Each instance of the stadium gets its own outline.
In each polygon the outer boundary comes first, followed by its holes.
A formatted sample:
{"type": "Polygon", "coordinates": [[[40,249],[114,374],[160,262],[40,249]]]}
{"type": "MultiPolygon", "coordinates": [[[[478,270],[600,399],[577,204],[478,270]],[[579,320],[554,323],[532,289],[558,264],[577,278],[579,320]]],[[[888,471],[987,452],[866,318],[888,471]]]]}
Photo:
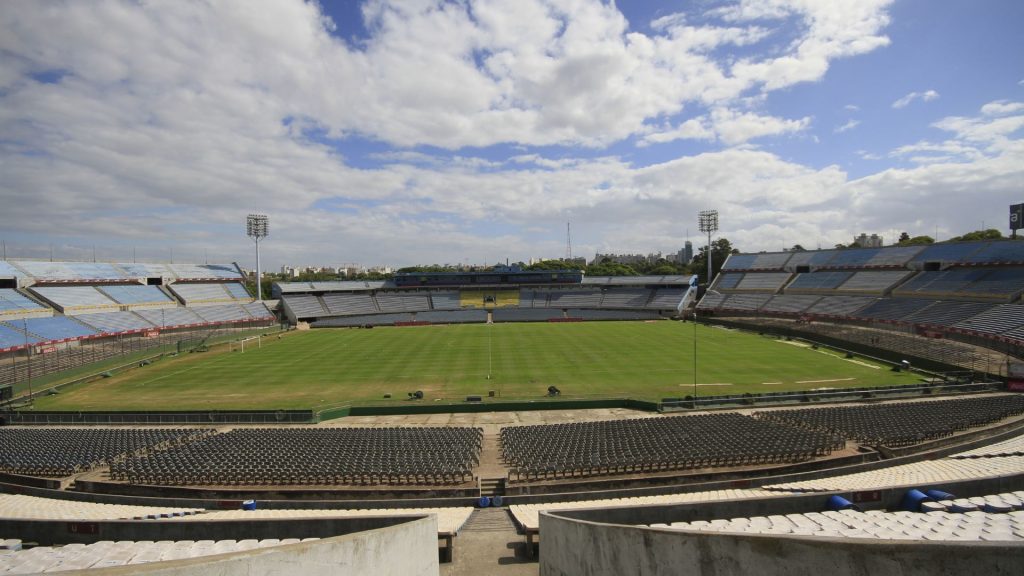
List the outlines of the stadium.
{"type": "Polygon", "coordinates": [[[313,572],[396,574],[671,574],[715,568],[715,573],[1012,573],[1024,565],[1024,304],[1024,242],[970,241],[914,246],[733,254],[706,286],[694,276],[591,276],[575,270],[532,271],[500,266],[484,272],[396,274],[390,281],[276,282],[268,300],[254,298],[238,265],[0,260],[0,395],[5,403],[0,430],[0,500],[6,573],[89,569],[168,574],[313,572]]]}

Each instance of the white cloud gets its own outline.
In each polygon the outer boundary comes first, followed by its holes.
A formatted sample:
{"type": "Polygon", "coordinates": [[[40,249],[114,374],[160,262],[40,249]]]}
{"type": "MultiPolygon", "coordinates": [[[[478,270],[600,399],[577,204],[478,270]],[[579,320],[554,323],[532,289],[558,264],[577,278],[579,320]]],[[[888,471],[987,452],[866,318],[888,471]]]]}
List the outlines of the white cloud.
{"type": "Polygon", "coordinates": [[[916,100],[920,100],[926,102],[939,98],[939,94],[934,90],[928,90],[924,92],[912,92],[897,100],[892,103],[892,107],[898,109],[904,108],[916,100]]]}
{"type": "Polygon", "coordinates": [[[787,119],[747,112],[741,112],[724,108],[715,108],[710,114],[697,118],[690,119],[673,128],[649,134],[642,139],[644,144],[663,143],[681,139],[688,139],[710,141],[718,141],[729,146],[733,146],[743,144],[751,140],[767,136],[775,136],[805,131],[812,121],[809,117],[798,119],[787,119]]]}
{"type": "Polygon", "coordinates": [[[852,119],[842,125],[838,126],[834,129],[834,133],[842,133],[853,129],[860,125],[860,121],[858,120],[852,119]]]}
{"type": "Polygon", "coordinates": [[[851,112],[856,112],[860,110],[860,107],[856,105],[849,104],[844,106],[844,110],[851,112]]]}
{"type": "Polygon", "coordinates": [[[998,100],[986,104],[981,108],[981,112],[987,116],[998,116],[1016,113],[1024,111],[1024,102],[1013,102],[1006,100],[998,100]]]}

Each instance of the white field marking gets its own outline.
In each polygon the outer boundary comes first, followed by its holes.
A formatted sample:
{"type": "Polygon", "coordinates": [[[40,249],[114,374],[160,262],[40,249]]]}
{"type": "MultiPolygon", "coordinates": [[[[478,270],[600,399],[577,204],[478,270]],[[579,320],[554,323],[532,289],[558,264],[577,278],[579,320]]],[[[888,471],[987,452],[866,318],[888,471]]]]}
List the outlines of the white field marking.
{"type": "MultiPolygon", "coordinates": [[[[704,387],[709,386],[731,386],[734,384],[728,383],[699,383],[695,385],[700,386],[704,387]]],[[[684,387],[690,387],[695,386],[691,382],[687,384],[680,384],[677,386],[684,387]]]]}
{"type": "Polygon", "coordinates": [[[798,381],[795,383],[799,384],[820,383],[834,382],[851,381],[857,378],[852,378],[832,379],[816,380],[798,381]]]}
{"type": "Polygon", "coordinates": [[[828,352],[820,350],[816,350],[814,351],[831,357],[849,362],[856,364],[874,369],[881,369],[881,367],[868,363],[854,359],[850,359],[828,352]]]}
{"type": "Polygon", "coordinates": [[[785,384],[782,382],[763,382],[762,385],[780,385],[785,384]]]}
{"type": "Polygon", "coordinates": [[[806,343],[797,341],[777,340],[779,342],[786,344],[804,348],[809,348],[812,346],[806,343]]]}

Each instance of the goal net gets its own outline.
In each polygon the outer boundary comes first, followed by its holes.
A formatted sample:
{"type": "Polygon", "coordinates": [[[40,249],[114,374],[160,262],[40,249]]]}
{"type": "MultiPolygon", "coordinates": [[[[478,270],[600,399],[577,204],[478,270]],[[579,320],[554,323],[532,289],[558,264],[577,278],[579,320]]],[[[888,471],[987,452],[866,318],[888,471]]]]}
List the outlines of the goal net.
{"type": "Polygon", "coordinates": [[[258,349],[261,348],[261,335],[245,338],[237,341],[233,341],[230,343],[232,352],[237,351],[244,353],[247,347],[251,349],[254,347],[258,349]]]}

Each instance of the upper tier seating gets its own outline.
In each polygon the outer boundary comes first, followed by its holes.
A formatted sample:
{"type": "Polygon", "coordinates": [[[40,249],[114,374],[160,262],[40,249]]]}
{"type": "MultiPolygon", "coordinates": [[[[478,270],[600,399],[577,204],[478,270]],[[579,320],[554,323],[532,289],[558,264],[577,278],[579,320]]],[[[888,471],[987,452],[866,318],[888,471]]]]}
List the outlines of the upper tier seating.
{"type": "Polygon", "coordinates": [[[120,310],[119,304],[92,286],[37,286],[31,288],[32,292],[51,302],[59,309],[66,314],[73,314],[87,311],[120,310]]]}
{"type": "Polygon", "coordinates": [[[734,310],[753,311],[758,310],[768,302],[772,298],[772,294],[734,294],[729,297],[727,302],[721,305],[722,308],[728,310],[734,310]]]}
{"type": "Polygon", "coordinates": [[[322,296],[323,303],[329,313],[333,315],[343,315],[372,314],[380,311],[377,307],[372,296],[368,293],[327,293],[322,296]]]}
{"type": "Polygon", "coordinates": [[[912,273],[903,270],[883,271],[868,270],[856,272],[835,291],[840,293],[847,292],[874,294],[882,295],[912,273]]]}
{"type": "Polygon", "coordinates": [[[50,310],[13,289],[7,288],[0,288],[0,318],[23,314],[30,312],[42,312],[50,310]]]}
{"type": "Polygon", "coordinates": [[[992,242],[965,258],[965,261],[971,263],[1005,263],[1024,264],[1024,242],[1020,241],[998,241],[992,242]]]}
{"type": "Polygon", "coordinates": [[[44,341],[71,339],[97,335],[96,331],[66,316],[29,318],[25,320],[29,333],[37,335],[44,341]]]}
{"type": "Polygon", "coordinates": [[[853,249],[836,250],[833,256],[825,265],[830,268],[859,268],[866,267],[871,260],[878,256],[882,249],[880,248],[851,248],[853,249]]]}
{"type": "Polygon", "coordinates": [[[128,312],[116,311],[77,315],[76,319],[94,328],[103,333],[114,333],[153,329],[154,325],[132,312],[128,312]]]}
{"type": "Polygon", "coordinates": [[[236,300],[247,301],[253,300],[253,297],[248,292],[245,286],[237,282],[228,282],[223,285],[230,296],[236,300]]]}
{"type": "Polygon", "coordinates": [[[1017,268],[953,268],[941,271],[929,271],[921,272],[893,292],[899,295],[924,295],[943,298],[947,296],[1007,300],[1017,297],[1024,291],[1024,270],[1017,268]]]}
{"type": "Polygon", "coordinates": [[[172,306],[176,303],[157,286],[136,284],[128,285],[106,285],[98,287],[101,292],[119,304],[130,305],[163,305],[172,306]]]}
{"type": "Polygon", "coordinates": [[[984,242],[955,242],[929,245],[912,259],[912,263],[934,262],[947,263],[955,263],[966,262],[968,257],[981,249],[988,244],[984,242]]]}
{"type": "MultiPolygon", "coordinates": [[[[0,322],[0,349],[15,348],[24,346],[27,344],[32,344],[42,341],[39,337],[29,334],[26,339],[26,335],[23,330],[8,326],[0,322]]],[[[21,324],[22,320],[18,320],[16,324],[21,324]]]]}
{"type": "Polygon", "coordinates": [[[809,266],[812,270],[825,265],[830,260],[831,260],[838,251],[836,250],[826,250],[822,251],[810,251],[794,252],[786,266],[787,270],[796,271],[799,266],[809,266]]]}
{"type": "Polygon", "coordinates": [[[717,290],[728,290],[735,289],[743,279],[745,275],[744,273],[723,272],[718,278],[713,288],[717,290]]]}
{"type": "Polygon", "coordinates": [[[781,252],[777,253],[737,254],[730,256],[722,270],[782,270],[793,254],[789,252],[781,252]]]}
{"type": "Polygon", "coordinates": [[[231,302],[236,299],[228,292],[225,284],[219,283],[175,283],[168,287],[184,302],[186,306],[191,306],[231,302]]]}
{"type": "Polygon", "coordinates": [[[801,292],[824,292],[833,290],[837,288],[845,282],[853,275],[853,271],[820,271],[822,272],[805,273],[797,274],[793,281],[786,288],[786,293],[801,292]]]}
{"type": "Polygon", "coordinates": [[[38,280],[49,281],[117,280],[127,280],[126,274],[111,264],[101,263],[71,262],[25,261],[20,261],[15,264],[28,274],[38,280]]]}
{"type": "Polygon", "coordinates": [[[21,278],[25,277],[25,274],[8,262],[0,259],[0,278],[21,278]]]}
{"type": "Polygon", "coordinates": [[[241,280],[241,275],[238,270],[233,267],[224,265],[204,265],[182,264],[170,264],[166,267],[179,279],[194,279],[198,280],[211,279],[222,279],[241,280]]]}
{"type": "Polygon", "coordinates": [[[1024,326],[1024,305],[1016,304],[999,304],[978,315],[956,323],[954,327],[960,329],[989,334],[1001,334],[1015,329],[1024,326]]]}
{"type": "Polygon", "coordinates": [[[709,291],[703,296],[698,304],[697,308],[703,310],[711,310],[723,308],[730,296],[718,293],[709,291]]]}
{"type": "Polygon", "coordinates": [[[264,302],[260,301],[251,302],[242,304],[242,306],[249,314],[253,319],[262,320],[271,320],[275,319],[274,314],[269,310],[264,302]]]}
{"type": "Polygon", "coordinates": [[[282,296],[282,300],[285,306],[289,308],[297,318],[314,318],[328,314],[328,310],[323,307],[320,298],[307,294],[287,294],[282,296]]]}

